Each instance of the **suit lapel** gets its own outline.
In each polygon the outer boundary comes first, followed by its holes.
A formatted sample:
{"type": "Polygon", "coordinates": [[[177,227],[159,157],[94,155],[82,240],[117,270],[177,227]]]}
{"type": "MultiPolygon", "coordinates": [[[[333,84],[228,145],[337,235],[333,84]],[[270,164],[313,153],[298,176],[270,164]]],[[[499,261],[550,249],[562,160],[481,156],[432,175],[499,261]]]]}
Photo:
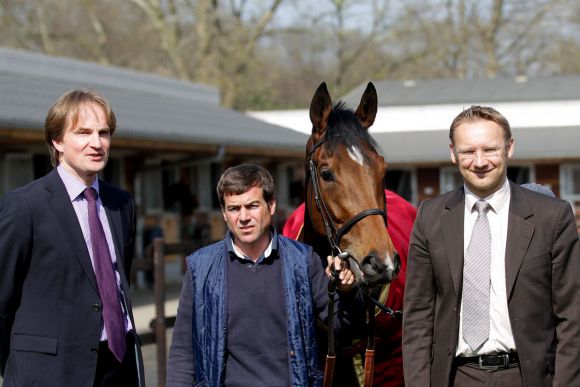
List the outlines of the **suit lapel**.
{"type": "Polygon", "coordinates": [[[534,225],[526,220],[534,214],[521,192],[522,188],[510,182],[511,190],[510,206],[508,220],[508,226],[505,258],[506,286],[507,296],[509,300],[521,265],[532,238],[534,231],[534,225]]]}
{"type": "Polygon", "coordinates": [[[75,252],[80,264],[83,268],[87,277],[98,294],[98,289],[90,257],[80,225],[66,189],[55,167],[47,177],[47,183],[45,187],[48,192],[48,202],[52,209],[56,218],[59,222],[64,233],[69,241],[75,252]]]}
{"type": "Polygon", "coordinates": [[[464,213],[464,194],[462,189],[455,191],[446,204],[445,210],[441,219],[441,227],[448,260],[449,267],[455,291],[458,295],[461,290],[462,277],[463,271],[463,235],[464,213]]]}
{"type": "Polygon", "coordinates": [[[124,258],[123,254],[124,250],[123,241],[123,235],[124,235],[122,226],[121,213],[120,209],[108,186],[101,181],[99,181],[99,186],[101,201],[105,210],[111,231],[112,236],[115,249],[117,263],[117,267],[122,279],[126,278],[124,275],[124,258]]]}

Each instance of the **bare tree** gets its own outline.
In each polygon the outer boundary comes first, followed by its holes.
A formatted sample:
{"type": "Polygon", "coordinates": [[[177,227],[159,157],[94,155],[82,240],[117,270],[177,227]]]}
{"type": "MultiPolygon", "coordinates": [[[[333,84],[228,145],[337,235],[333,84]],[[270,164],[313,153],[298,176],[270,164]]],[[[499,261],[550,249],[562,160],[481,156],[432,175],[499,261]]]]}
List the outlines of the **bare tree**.
{"type": "Polygon", "coordinates": [[[175,75],[183,79],[220,85],[222,104],[227,107],[236,107],[236,101],[239,92],[241,79],[247,75],[247,70],[255,52],[257,43],[262,38],[283,0],[262,1],[260,7],[245,0],[232,1],[206,0],[189,1],[169,0],[130,0],[145,13],[159,35],[162,49],[169,57],[175,71],[175,75]]]}
{"type": "Polygon", "coordinates": [[[149,21],[152,25],[159,35],[161,48],[169,57],[174,68],[176,76],[183,79],[190,80],[194,79],[185,52],[187,52],[185,45],[183,43],[183,36],[184,36],[180,22],[180,13],[175,0],[167,0],[162,3],[158,0],[130,0],[142,10],[147,16],[149,21]]]}
{"type": "Polygon", "coordinates": [[[407,73],[414,73],[424,77],[455,77],[459,78],[482,77],[493,77],[501,75],[532,74],[538,71],[547,51],[563,38],[560,31],[554,27],[554,18],[562,9],[570,7],[573,2],[569,0],[532,0],[524,2],[513,0],[491,0],[483,2],[472,0],[444,0],[437,2],[414,1],[408,2],[402,17],[394,28],[393,39],[388,42],[393,50],[399,50],[395,63],[399,62],[403,64],[393,69],[392,77],[401,77],[400,70],[403,66],[407,73]]]}
{"type": "Polygon", "coordinates": [[[338,94],[345,93],[356,84],[352,81],[359,82],[363,80],[353,76],[354,70],[368,78],[373,71],[364,71],[365,67],[364,59],[369,60],[368,56],[388,32],[393,19],[388,16],[391,9],[391,3],[387,0],[328,0],[319,3],[314,13],[309,4],[310,26],[306,26],[306,31],[313,30],[325,37],[324,52],[312,54],[329,56],[326,64],[330,67],[328,71],[330,76],[327,80],[338,94]]]}
{"type": "Polygon", "coordinates": [[[1,0],[0,5],[0,45],[95,61],[104,64],[129,67],[214,85],[220,88],[223,106],[239,109],[307,106],[314,86],[325,79],[337,94],[344,94],[354,86],[370,79],[461,78],[548,74],[580,74],[580,4],[575,0],[409,0],[402,2],[383,0],[135,0],[126,1],[104,0],[63,1],[59,0],[1,0]]]}

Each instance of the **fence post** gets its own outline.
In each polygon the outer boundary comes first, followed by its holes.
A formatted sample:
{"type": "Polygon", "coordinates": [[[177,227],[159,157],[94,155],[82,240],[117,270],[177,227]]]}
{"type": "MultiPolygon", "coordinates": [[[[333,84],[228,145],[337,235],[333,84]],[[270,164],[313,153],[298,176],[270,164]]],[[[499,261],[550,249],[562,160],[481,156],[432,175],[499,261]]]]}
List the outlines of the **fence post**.
{"type": "Polygon", "coordinates": [[[158,237],[154,239],[154,252],[153,256],[154,264],[154,285],[155,311],[156,315],[154,329],[155,341],[157,349],[157,364],[158,386],[165,387],[166,377],[166,332],[165,309],[165,275],[164,242],[163,238],[158,237]]]}

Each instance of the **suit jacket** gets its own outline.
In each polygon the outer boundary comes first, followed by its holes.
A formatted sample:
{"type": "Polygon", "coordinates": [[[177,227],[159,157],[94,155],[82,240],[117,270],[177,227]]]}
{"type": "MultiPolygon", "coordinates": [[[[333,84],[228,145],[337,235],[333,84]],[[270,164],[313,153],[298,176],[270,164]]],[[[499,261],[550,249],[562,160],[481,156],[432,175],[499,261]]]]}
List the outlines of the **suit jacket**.
{"type": "MultiPolygon", "coordinates": [[[[511,191],[505,261],[506,283],[509,318],[519,356],[523,382],[526,387],[565,386],[580,386],[580,245],[574,217],[569,202],[548,197],[510,183],[511,191]]],[[[404,304],[403,339],[403,356],[406,386],[448,386],[458,340],[463,267],[464,190],[459,189],[423,203],[418,210],[410,245],[404,304]]]]}
{"type": "MultiPolygon", "coordinates": [[[[96,371],[97,353],[102,327],[101,302],[88,250],[76,215],[64,185],[55,168],[48,175],[5,195],[0,204],[0,371],[4,378],[4,387],[26,385],[92,387],[96,371]]],[[[101,200],[106,211],[114,241],[122,289],[129,314],[133,322],[128,279],[133,253],[135,229],[134,203],[130,195],[99,180],[101,200]]],[[[142,359],[138,343],[134,348],[128,347],[127,351],[135,351],[136,369],[144,386],[142,359]]]]}

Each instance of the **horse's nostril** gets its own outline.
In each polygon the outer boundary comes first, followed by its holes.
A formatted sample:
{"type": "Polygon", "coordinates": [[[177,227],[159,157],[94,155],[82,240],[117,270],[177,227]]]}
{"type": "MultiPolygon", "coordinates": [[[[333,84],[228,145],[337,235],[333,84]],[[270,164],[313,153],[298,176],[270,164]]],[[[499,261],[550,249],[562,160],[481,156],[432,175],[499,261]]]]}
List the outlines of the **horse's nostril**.
{"type": "Polygon", "coordinates": [[[387,276],[389,281],[396,277],[400,271],[401,265],[401,260],[398,253],[395,251],[392,257],[392,259],[388,259],[386,263],[385,263],[378,257],[372,254],[366,256],[363,260],[362,266],[363,272],[368,275],[370,274],[374,276],[382,277],[387,276]]]}
{"type": "Polygon", "coordinates": [[[364,258],[363,262],[363,266],[370,266],[370,268],[374,273],[378,274],[382,274],[385,272],[386,268],[384,264],[374,255],[369,255],[364,258]]]}
{"type": "Polygon", "coordinates": [[[399,254],[395,250],[394,255],[394,268],[393,273],[395,276],[399,273],[401,265],[401,260],[399,254]]]}

